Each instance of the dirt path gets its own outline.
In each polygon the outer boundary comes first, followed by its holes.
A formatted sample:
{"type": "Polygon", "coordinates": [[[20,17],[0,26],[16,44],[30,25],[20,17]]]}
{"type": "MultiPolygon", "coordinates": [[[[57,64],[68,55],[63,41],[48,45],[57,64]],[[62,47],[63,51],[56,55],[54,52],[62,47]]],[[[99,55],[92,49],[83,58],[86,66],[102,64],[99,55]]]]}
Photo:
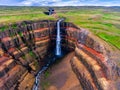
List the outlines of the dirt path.
{"type": "Polygon", "coordinates": [[[74,52],[70,53],[64,57],[61,61],[62,62],[60,62],[52,67],[48,70],[49,74],[47,78],[43,77],[45,78],[42,78],[41,83],[42,88],[41,90],[82,90],[79,83],[78,79],[77,79],[75,74],[73,73],[70,63],[70,59],[73,57],[74,53],[72,53],[74,52]],[[43,88],[44,86],[44,89],[43,88]]]}

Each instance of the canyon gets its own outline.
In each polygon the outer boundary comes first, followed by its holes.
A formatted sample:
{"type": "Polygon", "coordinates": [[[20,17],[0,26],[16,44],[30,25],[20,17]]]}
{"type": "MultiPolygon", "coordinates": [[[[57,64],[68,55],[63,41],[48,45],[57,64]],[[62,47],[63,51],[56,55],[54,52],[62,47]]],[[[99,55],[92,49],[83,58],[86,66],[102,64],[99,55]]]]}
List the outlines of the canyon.
{"type": "MultiPolygon", "coordinates": [[[[43,67],[48,63],[50,59],[46,59],[53,56],[54,56],[55,51],[57,27],[57,21],[47,20],[42,20],[40,21],[27,21],[19,22],[15,24],[11,24],[5,31],[1,32],[0,33],[0,90],[32,90],[33,86],[35,82],[35,78],[37,74],[42,68],[43,67]]],[[[113,56],[112,55],[114,51],[112,49],[111,50],[109,45],[87,30],[83,28],[79,28],[72,23],[68,22],[61,22],[60,25],[61,31],[60,29],[61,39],[61,51],[64,52],[74,52],[74,53],[69,62],[72,70],[76,76],[78,81],[79,81],[79,84],[83,90],[118,90],[120,89],[119,85],[120,81],[119,77],[120,75],[120,69],[116,63],[113,56]]]]}

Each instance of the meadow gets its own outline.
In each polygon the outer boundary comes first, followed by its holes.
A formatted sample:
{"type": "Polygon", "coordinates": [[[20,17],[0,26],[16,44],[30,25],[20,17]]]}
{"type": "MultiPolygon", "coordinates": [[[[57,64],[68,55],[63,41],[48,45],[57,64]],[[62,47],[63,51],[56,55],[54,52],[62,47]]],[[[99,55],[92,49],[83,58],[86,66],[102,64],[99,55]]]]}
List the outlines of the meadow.
{"type": "MultiPolygon", "coordinates": [[[[109,43],[109,44],[114,46],[119,49],[120,49],[120,7],[54,7],[56,12],[59,17],[65,17],[67,22],[71,22],[73,23],[79,27],[86,28],[97,36],[109,43]]],[[[55,20],[57,19],[52,16],[49,16],[43,13],[47,11],[48,7],[9,7],[1,6],[0,9],[0,25],[6,25],[17,22],[27,20],[43,20],[47,19],[51,20],[55,20]]],[[[0,27],[0,30],[3,31],[4,31],[5,28],[4,27],[0,27]]]]}

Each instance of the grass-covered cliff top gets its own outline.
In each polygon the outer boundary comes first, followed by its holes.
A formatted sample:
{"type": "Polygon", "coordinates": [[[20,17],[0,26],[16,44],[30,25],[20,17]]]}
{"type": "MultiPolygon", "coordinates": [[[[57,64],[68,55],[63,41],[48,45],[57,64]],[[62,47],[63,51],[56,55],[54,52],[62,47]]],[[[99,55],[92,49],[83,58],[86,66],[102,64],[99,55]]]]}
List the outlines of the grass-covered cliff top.
{"type": "MultiPolygon", "coordinates": [[[[115,46],[120,49],[120,7],[56,7],[55,10],[58,16],[62,17],[66,17],[66,21],[72,22],[78,26],[81,27],[89,29],[92,32],[107,42],[115,46]]],[[[54,20],[56,19],[52,16],[45,15],[43,12],[47,11],[48,8],[46,7],[2,7],[4,6],[0,7],[0,25],[2,25],[17,22],[27,20],[40,20],[47,19],[54,20]]],[[[1,28],[0,30],[2,30],[1,28]]]]}

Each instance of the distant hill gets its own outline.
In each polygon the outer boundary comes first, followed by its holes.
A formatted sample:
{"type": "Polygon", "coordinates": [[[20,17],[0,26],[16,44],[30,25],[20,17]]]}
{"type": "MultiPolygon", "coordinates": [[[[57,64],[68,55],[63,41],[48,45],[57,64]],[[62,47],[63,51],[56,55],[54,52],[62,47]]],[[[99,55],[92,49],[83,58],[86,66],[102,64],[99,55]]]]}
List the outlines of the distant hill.
{"type": "MultiPolygon", "coordinates": [[[[62,6],[60,7],[55,7],[53,8],[60,9],[103,9],[116,11],[120,11],[120,6],[112,6],[108,7],[102,6],[62,6]]],[[[27,9],[46,9],[50,7],[46,6],[48,7],[40,6],[0,6],[0,10],[7,10],[5,9],[11,10],[22,9],[26,8],[27,9]]]]}

